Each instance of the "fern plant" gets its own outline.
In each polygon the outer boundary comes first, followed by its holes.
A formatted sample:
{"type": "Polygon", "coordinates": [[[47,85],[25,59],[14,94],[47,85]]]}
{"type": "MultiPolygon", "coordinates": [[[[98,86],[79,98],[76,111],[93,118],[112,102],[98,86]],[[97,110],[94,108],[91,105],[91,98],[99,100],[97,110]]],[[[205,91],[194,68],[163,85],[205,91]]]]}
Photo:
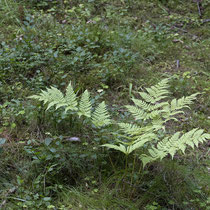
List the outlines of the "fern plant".
{"type": "Polygon", "coordinates": [[[71,82],[70,82],[66,89],[66,93],[64,95],[61,91],[54,87],[47,88],[45,91],[43,89],[39,95],[35,95],[28,97],[31,99],[35,99],[40,101],[47,105],[47,109],[45,110],[49,110],[50,108],[55,107],[55,110],[62,108],[66,111],[64,112],[69,112],[76,113],[79,117],[84,116],[91,119],[91,121],[97,128],[111,124],[111,121],[110,116],[106,108],[105,102],[101,102],[95,109],[94,111],[91,103],[90,96],[89,92],[86,90],[82,93],[80,97],[79,96],[78,98],[73,89],[71,82]]]}
{"type": "MultiPolygon", "coordinates": [[[[177,132],[170,136],[166,131],[166,125],[169,120],[173,120],[178,121],[177,114],[184,113],[183,108],[189,108],[189,106],[195,100],[198,93],[178,99],[173,99],[171,102],[166,100],[170,93],[168,90],[169,86],[169,79],[164,79],[156,85],[149,88],[146,88],[144,92],[139,92],[140,99],[132,97],[133,105],[127,105],[125,106],[135,120],[130,123],[126,122],[126,123],[121,122],[117,124],[119,128],[119,136],[125,138],[122,140],[118,140],[116,144],[104,144],[102,146],[120,151],[126,155],[126,161],[129,154],[133,152],[141,149],[139,156],[144,166],[149,163],[156,160],[160,160],[169,155],[173,158],[176,152],[180,150],[184,153],[188,145],[193,148],[199,144],[204,142],[210,139],[210,134],[204,133],[204,130],[196,128],[186,133],[181,132],[177,132]],[[162,139],[158,133],[162,132],[164,137],[162,139]]],[[[110,120],[110,116],[106,108],[105,102],[101,102],[95,109],[94,112],[91,102],[89,93],[87,90],[82,93],[80,97],[76,95],[70,82],[66,89],[66,93],[64,95],[61,91],[54,87],[48,88],[44,91],[42,90],[40,94],[31,96],[28,98],[40,100],[45,104],[47,104],[47,110],[53,107],[57,110],[58,109],[63,108],[65,112],[76,113],[79,117],[83,116],[90,119],[97,129],[110,124],[114,121],[110,120]]]]}
{"type": "Polygon", "coordinates": [[[129,105],[125,106],[130,113],[134,117],[134,122],[128,123],[118,123],[121,138],[123,136],[125,140],[117,141],[117,144],[104,144],[103,146],[123,152],[127,156],[134,151],[142,149],[139,157],[143,163],[144,168],[146,164],[159,159],[160,160],[169,155],[173,158],[176,152],[180,150],[184,153],[186,148],[188,145],[193,148],[199,144],[204,142],[210,139],[210,135],[206,133],[201,129],[196,128],[186,133],[180,134],[184,132],[177,132],[171,136],[167,133],[165,128],[166,124],[169,120],[173,120],[178,121],[177,114],[184,113],[182,108],[189,108],[189,105],[193,103],[193,100],[195,100],[198,93],[185,97],[178,99],[174,99],[170,102],[165,100],[169,94],[168,87],[169,89],[169,79],[165,79],[156,85],[146,89],[144,92],[139,92],[141,99],[137,98],[132,98],[134,105],[129,105]],[[165,137],[161,140],[159,133],[163,132],[165,137]]]}

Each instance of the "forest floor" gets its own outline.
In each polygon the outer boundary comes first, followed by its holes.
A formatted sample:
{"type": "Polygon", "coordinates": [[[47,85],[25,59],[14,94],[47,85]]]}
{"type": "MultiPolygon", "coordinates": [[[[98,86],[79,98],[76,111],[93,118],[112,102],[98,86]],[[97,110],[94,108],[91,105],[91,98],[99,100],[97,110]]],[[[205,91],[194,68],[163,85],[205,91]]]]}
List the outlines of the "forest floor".
{"type": "Polygon", "coordinates": [[[192,150],[188,148],[185,154],[178,153],[173,160],[169,158],[149,164],[143,170],[141,161],[134,157],[135,165],[131,156],[128,160],[125,178],[124,157],[119,152],[105,149],[100,145],[110,141],[111,135],[104,136],[105,128],[94,132],[94,127],[90,128],[73,116],[67,117],[62,111],[51,108],[46,112],[46,106],[27,97],[36,94],[52,86],[64,91],[70,81],[79,96],[87,88],[91,94],[92,104],[105,100],[108,110],[116,120],[123,121],[129,117],[124,107],[137,92],[156,84],[165,78],[169,78],[171,97],[179,98],[200,92],[191,108],[185,110],[185,115],[180,115],[177,122],[168,124],[169,132],[180,131],[186,132],[194,128],[200,128],[209,133],[210,127],[210,0],[199,1],[179,0],[172,1],[162,0],[112,0],[91,0],[39,1],[35,0],[27,1],[2,0],[0,11],[0,199],[0,209],[144,209],[148,210],[163,209],[210,209],[210,175],[209,143],[207,142],[192,150]],[[78,137],[79,142],[70,143],[66,140],[72,137],[78,137]]]}

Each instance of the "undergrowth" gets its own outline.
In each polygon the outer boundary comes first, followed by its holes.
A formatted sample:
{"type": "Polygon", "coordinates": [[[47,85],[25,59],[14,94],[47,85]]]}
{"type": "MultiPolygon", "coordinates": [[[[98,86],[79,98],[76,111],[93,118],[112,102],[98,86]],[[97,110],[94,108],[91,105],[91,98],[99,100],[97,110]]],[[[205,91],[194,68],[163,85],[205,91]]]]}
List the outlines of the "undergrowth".
{"type": "MultiPolygon", "coordinates": [[[[118,122],[146,126],[147,121],[133,119],[129,113],[134,111],[125,108],[125,103],[133,106],[138,98],[138,92],[143,92],[145,88],[158,83],[164,78],[172,77],[169,83],[170,98],[181,98],[199,92],[193,105],[189,106],[194,110],[184,109],[185,115],[181,114],[176,115],[178,122],[168,121],[166,127],[167,135],[172,136],[175,130],[186,133],[194,128],[203,129],[208,133],[210,127],[209,110],[209,70],[210,66],[209,27],[210,0],[199,1],[163,0],[144,1],[116,0],[111,2],[107,0],[60,0],[26,1],[2,0],[0,11],[0,163],[0,209],[147,209],[209,209],[209,146],[208,142],[192,151],[187,147],[184,156],[179,151],[172,160],[167,156],[161,161],[155,161],[148,164],[143,169],[141,161],[136,151],[128,155],[100,146],[109,143],[109,147],[118,146],[116,139],[127,148],[129,143],[134,136],[119,131],[118,122]],[[46,105],[30,100],[28,96],[40,94],[40,91],[52,86],[64,93],[70,81],[74,91],[79,99],[88,88],[91,107],[79,106],[82,100],[78,100],[77,109],[63,112],[62,107],[55,111],[51,106],[46,112],[46,105]],[[92,119],[93,112],[100,104],[105,108],[103,101],[107,104],[106,109],[112,116],[106,127],[96,121],[104,112],[100,113],[92,119]],[[129,101],[133,98],[133,104],[129,101]]],[[[157,139],[163,139],[164,133],[159,131],[157,139]]],[[[88,105],[88,101],[83,96],[83,104],[88,105]]]]}

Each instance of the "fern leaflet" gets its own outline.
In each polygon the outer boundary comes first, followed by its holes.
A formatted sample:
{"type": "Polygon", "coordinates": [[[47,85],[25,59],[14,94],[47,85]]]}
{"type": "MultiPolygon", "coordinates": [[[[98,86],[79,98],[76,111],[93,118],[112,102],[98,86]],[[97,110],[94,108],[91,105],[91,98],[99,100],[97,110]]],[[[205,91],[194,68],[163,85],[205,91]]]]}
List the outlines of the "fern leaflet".
{"type": "Polygon", "coordinates": [[[74,92],[73,88],[71,84],[71,81],[68,86],[67,86],[65,98],[66,104],[65,112],[69,111],[67,110],[73,110],[71,111],[75,110],[76,112],[78,103],[76,99],[76,94],[74,92]]]}
{"type": "Polygon", "coordinates": [[[128,110],[134,117],[136,120],[141,120],[145,118],[146,117],[146,113],[142,110],[135,106],[130,105],[126,105],[128,106],[125,106],[128,110]]]}
{"type": "Polygon", "coordinates": [[[96,127],[100,127],[105,126],[111,124],[111,122],[110,117],[106,108],[105,102],[101,102],[95,110],[93,114],[92,115],[92,122],[96,127]]]}
{"type": "Polygon", "coordinates": [[[88,91],[86,89],[85,92],[82,94],[79,106],[79,111],[78,113],[79,117],[83,115],[87,117],[91,117],[91,110],[92,106],[90,100],[90,95],[88,91]]]}

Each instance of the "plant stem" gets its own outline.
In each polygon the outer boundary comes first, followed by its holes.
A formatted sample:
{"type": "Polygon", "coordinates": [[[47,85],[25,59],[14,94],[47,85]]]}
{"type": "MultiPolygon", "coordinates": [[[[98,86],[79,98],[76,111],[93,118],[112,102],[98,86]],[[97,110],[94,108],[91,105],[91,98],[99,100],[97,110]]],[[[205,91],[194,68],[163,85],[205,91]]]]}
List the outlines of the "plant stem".
{"type": "Polygon", "coordinates": [[[108,155],[112,166],[114,171],[115,173],[116,171],[116,169],[114,165],[110,156],[111,155],[108,155]]]}
{"type": "Polygon", "coordinates": [[[125,159],[126,157],[125,162],[125,174],[127,174],[128,164],[128,155],[126,155],[125,159]]]}
{"type": "MultiPolygon", "coordinates": [[[[133,166],[131,176],[131,185],[130,183],[131,187],[133,183],[134,173],[136,160],[136,156],[134,153],[133,166]]],[[[132,196],[133,192],[133,190],[131,190],[130,197],[132,196]]]]}

